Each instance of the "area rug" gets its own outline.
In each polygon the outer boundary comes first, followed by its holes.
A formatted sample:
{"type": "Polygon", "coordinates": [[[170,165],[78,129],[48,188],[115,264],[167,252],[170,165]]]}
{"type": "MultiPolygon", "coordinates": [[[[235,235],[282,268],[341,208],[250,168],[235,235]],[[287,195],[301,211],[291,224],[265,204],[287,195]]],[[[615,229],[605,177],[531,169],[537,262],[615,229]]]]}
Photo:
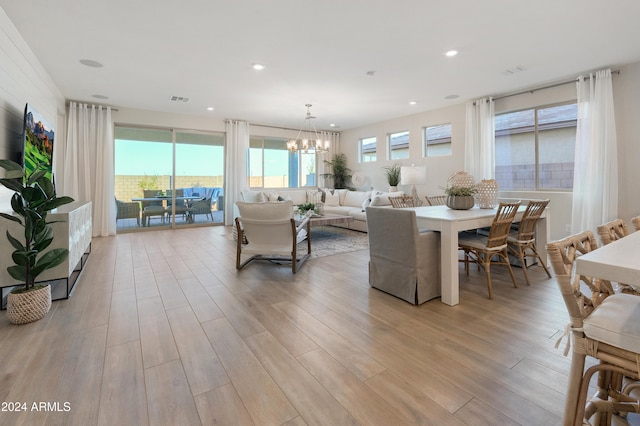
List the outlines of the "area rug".
{"type": "MultiPolygon", "coordinates": [[[[331,226],[319,226],[311,228],[311,258],[315,258],[350,252],[368,249],[368,238],[367,233],[331,226]]],[[[305,243],[302,244],[306,247],[305,243]]]]}

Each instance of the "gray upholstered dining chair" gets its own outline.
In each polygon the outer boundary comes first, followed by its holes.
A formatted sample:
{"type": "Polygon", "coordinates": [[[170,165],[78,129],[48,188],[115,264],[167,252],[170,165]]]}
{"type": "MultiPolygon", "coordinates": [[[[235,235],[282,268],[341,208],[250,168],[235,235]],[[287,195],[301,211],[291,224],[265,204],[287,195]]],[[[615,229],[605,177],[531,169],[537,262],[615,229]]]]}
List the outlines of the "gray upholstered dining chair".
{"type": "MultiPolygon", "coordinates": [[[[151,200],[149,201],[143,201],[142,204],[143,209],[142,212],[142,222],[143,226],[149,226],[150,224],[151,217],[159,216],[163,225],[165,221],[166,210],[161,200],[151,200]]],[[[156,190],[147,190],[143,190],[144,198],[154,198],[158,191],[156,190]]]]}
{"type": "Polygon", "coordinates": [[[418,305],[441,295],[440,260],[440,233],[433,231],[420,231],[417,226],[416,211],[381,207],[367,207],[366,212],[370,254],[369,269],[369,283],[372,287],[383,291],[413,304],[418,305]]]}

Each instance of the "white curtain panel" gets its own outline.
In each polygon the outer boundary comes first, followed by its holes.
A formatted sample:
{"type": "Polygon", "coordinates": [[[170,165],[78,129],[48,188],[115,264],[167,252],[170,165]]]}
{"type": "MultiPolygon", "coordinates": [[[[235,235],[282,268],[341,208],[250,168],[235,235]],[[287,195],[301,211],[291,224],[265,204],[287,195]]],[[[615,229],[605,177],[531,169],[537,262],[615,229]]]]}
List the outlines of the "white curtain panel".
{"type": "Polygon", "coordinates": [[[78,202],[92,201],[92,222],[93,236],[107,236],[116,234],[116,209],[114,195],[114,153],[113,126],[110,107],[81,104],[71,102],[69,107],[65,148],[65,158],[63,176],[64,195],[72,196],[78,202]]]}
{"type": "Polygon", "coordinates": [[[572,234],[586,230],[597,231],[597,226],[617,218],[618,194],[617,140],[616,134],[611,70],[607,69],[596,72],[587,79],[581,75],[578,79],[577,86],[578,120],[577,119],[572,214],[572,234]]]}
{"type": "Polygon", "coordinates": [[[465,163],[465,171],[473,176],[476,181],[495,178],[495,133],[494,112],[495,104],[493,98],[483,98],[467,103],[466,108],[465,163]]]}
{"type": "Polygon", "coordinates": [[[249,123],[242,121],[236,121],[228,120],[225,125],[226,129],[226,163],[228,167],[226,174],[226,184],[224,201],[225,217],[225,225],[232,225],[234,220],[233,213],[233,207],[236,201],[240,200],[240,192],[249,187],[247,170],[250,136],[249,123]]]}
{"type": "Polygon", "coordinates": [[[322,140],[330,140],[330,147],[329,151],[325,153],[317,154],[317,174],[318,178],[317,182],[317,186],[322,187],[327,187],[326,183],[322,177],[321,179],[321,174],[327,173],[327,167],[324,162],[326,160],[331,161],[334,154],[340,151],[340,137],[339,133],[322,131],[318,133],[322,140]]]}

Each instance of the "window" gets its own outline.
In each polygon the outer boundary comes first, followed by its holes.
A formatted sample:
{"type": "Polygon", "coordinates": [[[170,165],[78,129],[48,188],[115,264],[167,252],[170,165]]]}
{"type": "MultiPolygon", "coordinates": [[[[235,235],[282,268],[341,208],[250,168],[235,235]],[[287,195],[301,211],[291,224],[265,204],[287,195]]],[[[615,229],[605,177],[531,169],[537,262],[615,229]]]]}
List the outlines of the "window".
{"type": "Polygon", "coordinates": [[[360,157],[360,162],[371,162],[376,161],[376,145],[377,141],[375,137],[366,138],[360,139],[359,143],[360,157]]]}
{"type": "Polygon", "coordinates": [[[217,202],[222,201],[224,193],[224,134],[191,130],[183,130],[120,126],[115,125],[114,174],[114,194],[116,199],[124,203],[138,202],[140,206],[136,209],[138,217],[124,216],[117,219],[117,231],[140,229],[140,222],[149,226],[189,226],[194,223],[223,223],[223,207],[217,202]],[[164,200],[147,201],[145,193],[169,195],[175,190],[176,197],[202,197],[206,203],[199,203],[200,211],[188,217],[184,210],[179,214],[175,214],[181,207],[185,208],[191,200],[184,199],[176,200],[175,212],[168,195],[164,200]],[[152,205],[161,207],[162,214],[146,217],[144,209],[152,205]]]}
{"type": "Polygon", "coordinates": [[[316,155],[312,150],[307,153],[303,151],[291,152],[287,149],[287,139],[268,137],[258,137],[252,136],[250,140],[249,159],[249,179],[248,184],[250,188],[292,188],[316,185],[316,155]]]}
{"type": "Polygon", "coordinates": [[[388,137],[389,154],[389,158],[393,160],[409,158],[409,131],[403,131],[389,134],[388,137]]]}
{"type": "Polygon", "coordinates": [[[452,144],[451,134],[452,128],[451,124],[443,124],[441,125],[432,126],[424,128],[424,132],[423,139],[425,144],[424,147],[425,156],[430,157],[452,155],[452,144]]]}
{"type": "Polygon", "coordinates": [[[546,190],[550,189],[569,190],[573,187],[574,158],[577,116],[577,103],[548,106],[496,115],[495,120],[495,174],[500,190],[546,190]]]}

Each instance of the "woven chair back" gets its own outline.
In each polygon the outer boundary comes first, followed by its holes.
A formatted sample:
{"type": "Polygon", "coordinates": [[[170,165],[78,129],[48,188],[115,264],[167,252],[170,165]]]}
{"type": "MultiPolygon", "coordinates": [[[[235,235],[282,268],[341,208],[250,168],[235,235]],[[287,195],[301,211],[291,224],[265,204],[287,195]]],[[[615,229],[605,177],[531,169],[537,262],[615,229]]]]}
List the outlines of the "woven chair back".
{"type": "Polygon", "coordinates": [[[633,224],[636,231],[640,231],[640,216],[636,216],[631,219],[633,224]]]}
{"type": "Polygon", "coordinates": [[[606,245],[610,243],[626,236],[629,234],[627,227],[625,223],[622,219],[617,219],[604,224],[597,227],[597,231],[603,244],[606,245]]]}
{"type": "MultiPolygon", "coordinates": [[[[583,231],[582,233],[576,234],[557,241],[548,243],[547,248],[548,255],[555,273],[557,277],[562,276],[569,276],[571,286],[576,288],[571,290],[572,294],[575,293],[575,297],[588,299],[575,301],[581,306],[585,317],[608,296],[615,293],[610,281],[581,275],[575,277],[574,268],[576,259],[581,255],[585,254],[597,249],[597,245],[595,237],[591,231],[583,231]],[[581,284],[585,285],[590,290],[590,294],[582,293],[583,288],[581,284]]],[[[564,291],[562,295],[566,297],[564,291]]]]}
{"type": "Polygon", "coordinates": [[[500,203],[490,229],[487,241],[486,248],[493,248],[506,245],[509,234],[510,228],[513,222],[515,216],[520,205],[520,201],[512,203],[500,203]]]}
{"type": "Polygon", "coordinates": [[[446,195],[439,195],[435,196],[425,196],[426,200],[430,206],[443,205],[447,204],[446,203],[446,195]]]}
{"type": "Polygon", "coordinates": [[[404,196],[393,197],[389,197],[389,199],[394,209],[395,208],[416,207],[415,203],[415,199],[414,196],[410,195],[402,195],[404,196]]]}
{"type": "Polygon", "coordinates": [[[534,201],[529,202],[521,220],[519,224],[517,239],[519,241],[532,241],[535,237],[536,224],[542,215],[550,200],[546,200],[534,201]]]}

